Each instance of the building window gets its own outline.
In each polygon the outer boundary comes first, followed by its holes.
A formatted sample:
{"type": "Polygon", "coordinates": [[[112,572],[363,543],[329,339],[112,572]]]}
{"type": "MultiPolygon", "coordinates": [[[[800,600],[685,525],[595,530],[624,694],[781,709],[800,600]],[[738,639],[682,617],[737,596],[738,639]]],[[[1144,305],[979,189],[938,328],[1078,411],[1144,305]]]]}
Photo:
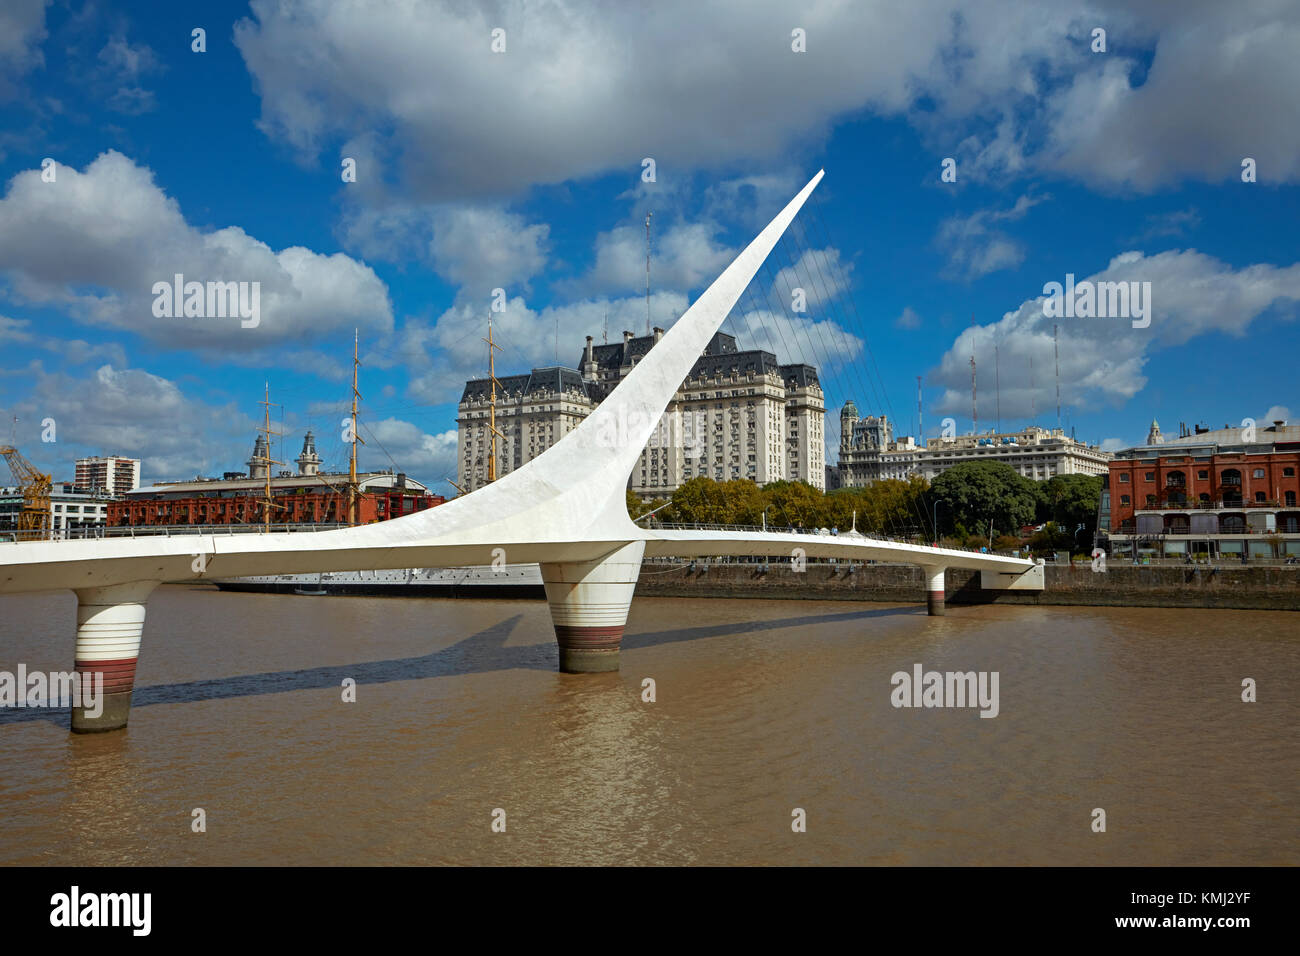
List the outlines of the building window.
{"type": "Polygon", "coordinates": [[[1207,470],[1198,470],[1198,480],[1208,480],[1209,475],[1207,470]]]}
{"type": "Polygon", "coordinates": [[[1258,503],[1262,503],[1266,500],[1264,492],[1255,492],[1255,501],[1258,503]]]}
{"type": "Polygon", "coordinates": [[[1296,507],[1296,492],[1292,491],[1287,491],[1284,495],[1284,499],[1286,507],[1296,507]]]}
{"type": "Polygon", "coordinates": [[[1145,480],[1150,482],[1155,480],[1155,472],[1145,472],[1145,480]]]}
{"type": "Polygon", "coordinates": [[[1119,481],[1122,483],[1127,483],[1130,481],[1130,477],[1128,473],[1121,473],[1119,476],[1119,481]]]}
{"type": "Polygon", "coordinates": [[[1127,495],[1121,495],[1121,504],[1126,506],[1130,504],[1130,497],[1127,495]]]}
{"type": "Polygon", "coordinates": [[[1261,468],[1256,468],[1253,472],[1253,478],[1265,478],[1265,470],[1261,468]]]}

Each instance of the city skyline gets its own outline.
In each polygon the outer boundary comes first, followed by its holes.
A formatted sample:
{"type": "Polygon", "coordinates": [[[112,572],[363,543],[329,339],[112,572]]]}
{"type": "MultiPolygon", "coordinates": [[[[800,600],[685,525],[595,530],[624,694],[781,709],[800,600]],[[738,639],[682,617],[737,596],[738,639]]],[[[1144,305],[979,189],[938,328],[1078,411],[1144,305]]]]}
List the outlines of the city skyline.
{"type": "MultiPolygon", "coordinates": [[[[465,379],[484,375],[487,349],[479,344],[498,288],[506,310],[495,316],[504,373],[553,364],[586,336],[646,327],[645,216],[651,212],[650,321],[667,329],[747,234],[813,169],[826,167],[826,187],[801,225],[809,247],[846,279],[823,286],[794,321],[772,309],[740,307],[723,329],[790,362],[825,363],[782,342],[824,341],[834,361],[823,373],[828,410],[851,399],[910,433],[921,375],[926,438],[951,417],[960,433],[970,430],[970,357],[977,359],[980,428],[1001,427],[1056,426],[1054,325],[1059,326],[1062,427],[1109,450],[1141,444],[1149,423],[1271,421],[1298,407],[1293,376],[1271,374],[1262,350],[1289,352],[1300,291],[1300,141],[1284,53],[1300,22],[1266,6],[1196,10],[1175,24],[1153,12],[1077,2],[1052,11],[935,4],[927,16],[945,27],[927,33],[865,9],[800,25],[782,8],[747,5],[742,27],[721,7],[674,20],[673,64],[649,60],[665,39],[608,14],[572,18],[548,9],[505,19],[500,53],[480,16],[442,11],[387,16],[372,35],[308,2],[294,19],[271,4],[218,6],[206,11],[69,9],[28,0],[6,12],[13,43],[0,52],[0,345],[6,352],[0,423],[34,464],[70,479],[76,457],[116,454],[143,459],[144,482],[220,473],[240,461],[262,417],[258,402],[267,381],[289,434],[315,430],[329,468],[345,460],[338,425],[350,393],[350,337],[361,330],[364,468],[399,467],[439,488],[455,468],[456,403],[465,379]],[[1050,308],[1052,286],[1147,282],[1146,319],[1050,308]],[[188,281],[261,283],[223,317],[175,316],[188,281]],[[636,97],[643,107],[595,135],[610,118],[601,88],[636,97]],[[630,56],[622,63],[568,57],[573,43],[609,49],[615,36],[630,56]],[[711,56],[753,81],[712,94],[711,56]],[[437,92],[450,75],[480,100],[466,111],[437,92]],[[878,368],[885,408],[852,385],[878,368]],[[377,54],[396,65],[374,85],[360,80],[377,54]],[[536,82],[534,110],[521,110],[510,89],[536,82]],[[1214,385],[1225,368],[1255,369],[1226,390],[1214,385]],[[1167,118],[1159,129],[1139,121],[1154,111],[1167,118]],[[719,54],[710,37],[732,37],[719,54]],[[49,418],[57,441],[41,441],[49,418]]],[[[838,416],[830,415],[825,444],[838,447],[838,416]]]]}

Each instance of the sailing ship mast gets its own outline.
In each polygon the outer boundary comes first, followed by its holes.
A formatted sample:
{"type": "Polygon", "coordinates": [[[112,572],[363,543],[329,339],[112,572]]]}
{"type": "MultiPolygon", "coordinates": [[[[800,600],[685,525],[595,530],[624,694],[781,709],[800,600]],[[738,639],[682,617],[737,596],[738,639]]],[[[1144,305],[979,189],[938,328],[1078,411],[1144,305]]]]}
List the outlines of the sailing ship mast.
{"type": "Polygon", "coordinates": [[[354,362],[352,386],[351,433],[352,441],[349,464],[348,501],[348,526],[355,526],[360,523],[358,511],[357,442],[364,443],[357,432],[357,405],[360,394],[358,388],[359,350],[359,332],[354,328],[354,362]]]}
{"type": "MultiPolygon", "coordinates": [[[[261,430],[264,437],[264,455],[259,462],[265,466],[265,484],[263,504],[263,514],[264,532],[269,532],[271,511],[275,505],[272,494],[272,477],[271,466],[284,463],[271,458],[271,446],[270,442],[271,432],[269,413],[271,405],[269,401],[269,381],[265,385],[264,405],[264,426],[261,430]]],[[[254,460],[259,460],[255,453],[254,460]]]]}

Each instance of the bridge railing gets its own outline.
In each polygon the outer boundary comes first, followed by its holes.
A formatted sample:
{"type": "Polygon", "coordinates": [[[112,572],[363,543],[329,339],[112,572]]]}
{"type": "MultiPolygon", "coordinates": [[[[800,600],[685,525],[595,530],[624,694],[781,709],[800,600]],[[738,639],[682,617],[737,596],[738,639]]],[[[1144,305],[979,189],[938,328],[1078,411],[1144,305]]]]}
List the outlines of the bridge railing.
{"type": "MultiPolygon", "coordinates": [[[[798,534],[819,537],[849,537],[851,541],[856,534],[873,541],[916,546],[929,546],[929,542],[920,538],[911,540],[869,532],[824,532],[819,528],[786,527],[782,528],[770,525],[766,527],[719,523],[675,523],[653,522],[647,526],[653,530],[696,530],[741,532],[745,533],[798,534]]],[[[946,550],[993,556],[1023,557],[1017,553],[1009,551],[998,551],[950,545],[944,546],[946,550]]]]}
{"type": "Polygon", "coordinates": [[[248,534],[321,531],[349,527],[342,523],[317,524],[284,523],[267,525],[150,525],[111,527],[103,525],[92,525],[49,531],[0,531],[0,543],[11,543],[21,541],[58,541],[102,539],[106,538],[248,534]]]}

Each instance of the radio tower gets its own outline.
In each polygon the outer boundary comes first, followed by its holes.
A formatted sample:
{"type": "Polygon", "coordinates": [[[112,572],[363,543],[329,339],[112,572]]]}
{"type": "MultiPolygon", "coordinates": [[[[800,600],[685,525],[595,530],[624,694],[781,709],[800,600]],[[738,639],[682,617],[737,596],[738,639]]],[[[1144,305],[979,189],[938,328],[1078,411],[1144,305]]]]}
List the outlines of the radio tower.
{"type": "Polygon", "coordinates": [[[995,401],[997,432],[1001,433],[1000,412],[1000,365],[999,348],[995,343],[995,401]]]}
{"type": "Polygon", "coordinates": [[[970,360],[972,383],[972,414],[973,430],[972,434],[978,435],[977,400],[976,375],[976,363],[974,354],[973,353],[970,360]]]}
{"type": "Polygon", "coordinates": [[[650,290],[651,234],[651,219],[653,212],[647,214],[645,222],[647,242],[646,273],[646,298],[647,318],[646,335],[651,336],[650,290]]]}
{"type": "Polygon", "coordinates": [[[1057,337],[1058,327],[1055,323],[1053,327],[1054,343],[1055,365],[1057,414],[1058,424],[1058,431],[1061,427],[1061,415],[1060,392],[1059,369],[1059,345],[1057,337]]]}
{"type": "Polygon", "coordinates": [[[1036,402],[1034,373],[1033,362],[1033,354],[1031,350],[1029,358],[1030,385],[1031,391],[1030,397],[1031,405],[1031,417],[1030,415],[1031,424],[1036,424],[1036,402]]]}
{"type": "Polygon", "coordinates": [[[917,376],[918,427],[917,432],[917,442],[921,443],[923,439],[922,404],[922,376],[917,376]]]}

